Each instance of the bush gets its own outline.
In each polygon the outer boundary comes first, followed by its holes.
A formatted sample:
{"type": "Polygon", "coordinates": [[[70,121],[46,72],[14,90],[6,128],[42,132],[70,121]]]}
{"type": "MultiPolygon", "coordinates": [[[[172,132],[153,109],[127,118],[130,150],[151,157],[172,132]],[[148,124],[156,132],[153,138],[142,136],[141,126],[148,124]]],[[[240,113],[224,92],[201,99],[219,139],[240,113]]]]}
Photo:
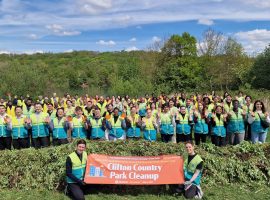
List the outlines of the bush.
{"type": "MultiPolygon", "coordinates": [[[[36,150],[32,148],[23,150],[2,151],[0,159],[0,186],[3,190],[8,188],[29,190],[32,189],[61,190],[64,188],[65,172],[65,162],[67,155],[75,149],[75,143],[66,145],[58,147],[53,147],[36,150]]],[[[255,183],[258,184],[269,184],[270,176],[270,144],[256,145],[245,142],[240,145],[221,148],[216,147],[211,144],[204,144],[198,147],[196,151],[201,155],[204,161],[204,169],[203,184],[210,186],[215,184],[238,183],[243,183],[247,185],[255,183]]],[[[184,144],[168,144],[156,142],[151,143],[143,141],[131,141],[107,142],[89,141],[87,144],[87,153],[95,153],[124,156],[128,155],[139,156],[155,156],[165,154],[169,154],[184,155],[184,144]]]]}

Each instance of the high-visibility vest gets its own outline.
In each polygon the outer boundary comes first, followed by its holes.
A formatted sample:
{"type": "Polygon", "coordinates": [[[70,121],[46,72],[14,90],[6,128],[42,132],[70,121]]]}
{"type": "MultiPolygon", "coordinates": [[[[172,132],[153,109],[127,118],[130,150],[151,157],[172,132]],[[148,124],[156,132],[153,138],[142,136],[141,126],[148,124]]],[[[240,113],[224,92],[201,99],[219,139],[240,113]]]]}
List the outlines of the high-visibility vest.
{"type": "Polygon", "coordinates": [[[105,130],[102,129],[102,122],[104,118],[102,117],[98,119],[91,118],[90,121],[92,127],[91,136],[93,138],[104,138],[105,136],[105,130]]]}
{"type": "Polygon", "coordinates": [[[177,116],[179,117],[175,120],[179,120],[180,121],[179,124],[176,125],[176,133],[179,134],[189,135],[191,130],[191,128],[189,124],[189,115],[187,114],[185,114],[184,119],[181,113],[177,116]]]}
{"type": "Polygon", "coordinates": [[[144,139],[150,141],[156,141],[156,138],[157,132],[153,124],[154,120],[154,118],[153,117],[149,118],[145,117],[145,124],[144,135],[144,139]]]}
{"type": "Polygon", "coordinates": [[[15,139],[22,138],[26,138],[30,137],[28,135],[28,131],[25,125],[25,122],[26,116],[22,115],[18,118],[17,116],[13,117],[12,118],[12,138],[15,139]]]}
{"type": "Polygon", "coordinates": [[[106,112],[106,107],[107,105],[105,101],[104,100],[103,104],[99,103],[97,103],[97,105],[100,110],[101,116],[106,112]]]}
{"type": "Polygon", "coordinates": [[[11,131],[7,129],[7,124],[5,122],[4,118],[7,117],[11,118],[12,117],[6,114],[2,115],[4,116],[0,116],[0,137],[11,137],[11,131]]]}
{"type": "Polygon", "coordinates": [[[115,123],[114,118],[114,116],[112,115],[109,121],[110,121],[112,128],[109,133],[111,135],[117,138],[121,138],[123,136],[124,132],[124,131],[121,126],[121,124],[120,115],[115,123]]]}
{"type": "Polygon", "coordinates": [[[227,125],[228,133],[239,133],[244,134],[245,132],[244,118],[243,118],[242,114],[242,110],[239,108],[237,113],[236,113],[233,111],[229,112],[232,114],[228,122],[228,127],[227,125]]]}
{"type": "Polygon", "coordinates": [[[215,125],[212,129],[212,134],[217,136],[226,137],[226,130],[224,126],[224,119],[223,115],[220,115],[220,120],[216,115],[215,119],[216,127],[215,125]]]}
{"type": "Polygon", "coordinates": [[[65,117],[63,117],[59,120],[58,118],[54,118],[53,121],[52,119],[54,127],[52,135],[53,135],[53,138],[58,139],[66,139],[67,137],[67,130],[65,129],[65,125],[66,121],[65,117]]]}
{"type": "Polygon", "coordinates": [[[131,128],[130,126],[127,130],[127,137],[140,137],[140,132],[141,132],[140,128],[136,126],[136,122],[137,122],[140,116],[137,114],[136,113],[132,119],[131,124],[131,128]]]}
{"type": "Polygon", "coordinates": [[[8,105],[7,108],[6,113],[10,116],[15,117],[15,106],[12,106],[11,109],[8,105]]]}
{"type": "Polygon", "coordinates": [[[206,124],[205,119],[202,119],[201,114],[202,113],[198,113],[197,122],[195,124],[194,128],[194,132],[198,134],[198,133],[201,134],[208,134],[208,124],[206,124]]]}
{"type": "Polygon", "coordinates": [[[265,114],[261,113],[260,112],[260,116],[259,118],[259,114],[258,112],[255,112],[255,119],[251,125],[251,132],[254,133],[262,133],[266,132],[267,133],[269,128],[265,129],[263,128],[261,124],[261,120],[262,119],[263,120],[265,120],[265,114]],[[261,116],[261,118],[260,120],[260,118],[261,116]]]}
{"type": "MultiPolygon", "coordinates": [[[[188,159],[185,159],[184,164],[184,170],[185,180],[188,181],[191,179],[196,171],[196,169],[198,165],[199,164],[203,161],[201,157],[198,155],[196,155],[188,164],[188,159]]],[[[202,173],[202,170],[200,170],[200,172],[196,179],[191,183],[193,183],[197,185],[200,185],[202,173]]]]}
{"type": "Polygon", "coordinates": [[[72,120],[73,124],[72,137],[75,138],[86,138],[87,134],[87,132],[84,126],[84,122],[82,121],[82,117],[80,118],[74,117],[72,120]]]}
{"type": "Polygon", "coordinates": [[[163,134],[167,134],[172,135],[174,132],[174,127],[172,123],[172,119],[173,120],[171,115],[170,112],[166,112],[168,113],[161,113],[160,118],[161,122],[160,129],[160,133],[163,134]]]}
{"type": "Polygon", "coordinates": [[[30,118],[32,122],[32,137],[35,138],[40,137],[44,137],[49,136],[49,133],[47,124],[44,122],[46,117],[48,117],[48,114],[42,112],[38,114],[35,113],[30,115],[30,118]],[[40,117],[37,117],[38,116],[40,117]]]}
{"type": "MultiPolygon", "coordinates": [[[[71,160],[72,164],[72,174],[77,178],[80,180],[83,180],[86,166],[87,160],[87,153],[85,152],[83,152],[82,156],[82,160],[80,160],[80,159],[76,153],[77,152],[74,152],[69,155],[69,156],[71,160]]],[[[66,177],[67,181],[67,183],[76,183],[73,180],[68,177],[66,177]]]]}

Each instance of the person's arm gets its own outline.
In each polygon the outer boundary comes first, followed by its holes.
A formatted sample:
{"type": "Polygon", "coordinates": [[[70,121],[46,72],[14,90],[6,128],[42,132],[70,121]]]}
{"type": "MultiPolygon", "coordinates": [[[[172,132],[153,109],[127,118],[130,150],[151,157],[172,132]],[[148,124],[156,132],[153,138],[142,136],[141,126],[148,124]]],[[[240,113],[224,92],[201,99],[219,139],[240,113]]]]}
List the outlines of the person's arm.
{"type": "Polygon", "coordinates": [[[50,121],[50,123],[48,123],[48,127],[49,131],[53,131],[54,127],[53,121],[50,121]]]}
{"type": "Polygon", "coordinates": [[[124,118],[121,122],[121,125],[122,129],[126,129],[126,123],[124,118]]]}
{"type": "Polygon", "coordinates": [[[201,162],[197,165],[196,170],[192,177],[189,181],[186,182],[186,184],[190,184],[193,183],[194,179],[195,181],[196,179],[200,173],[202,169],[203,165],[203,162],[201,162]]]}
{"type": "Polygon", "coordinates": [[[75,182],[81,185],[84,185],[84,182],[83,181],[79,179],[75,176],[72,174],[72,163],[70,157],[67,157],[66,162],[66,173],[67,177],[71,179],[75,182]]]}

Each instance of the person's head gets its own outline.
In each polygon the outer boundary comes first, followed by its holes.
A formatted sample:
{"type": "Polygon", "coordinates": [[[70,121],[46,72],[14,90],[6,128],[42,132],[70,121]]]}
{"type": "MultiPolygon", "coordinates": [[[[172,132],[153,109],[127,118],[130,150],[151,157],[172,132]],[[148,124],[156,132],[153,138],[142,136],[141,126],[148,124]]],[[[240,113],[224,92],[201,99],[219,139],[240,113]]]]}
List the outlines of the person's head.
{"type": "Polygon", "coordinates": [[[172,107],[174,106],[174,101],[171,99],[169,102],[169,106],[172,107]]]}
{"type": "Polygon", "coordinates": [[[238,92],[239,97],[242,97],[243,96],[243,92],[241,91],[238,92]]]}
{"type": "Polygon", "coordinates": [[[184,99],[186,98],[186,94],[185,93],[181,93],[181,98],[184,99]]]}
{"type": "Polygon", "coordinates": [[[204,96],[203,101],[205,105],[209,105],[210,103],[210,98],[209,97],[205,97],[204,96]]]}
{"type": "Polygon", "coordinates": [[[10,99],[7,103],[7,106],[12,106],[13,104],[11,100],[10,99]]]}
{"type": "Polygon", "coordinates": [[[149,118],[152,116],[152,112],[151,109],[148,108],[146,111],[146,117],[149,118]]]}
{"type": "Polygon", "coordinates": [[[214,96],[213,99],[214,103],[218,103],[219,101],[219,100],[218,96],[214,96]]]}
{"type": "Polygon", "coordinates": [[[86,107],[87,106],[89,108],[91,108],[93,105],[92,101],[87,101],[86,107]]]}
{"type": "Polygon", "coordinates": [[[252,100],[251,96],[247,95],[245,98],[246,104],[250,105],[248,104],[250,104],[252,100]]]}
{"type": "Polygon", "coordinates": [[[197,100],[197,102],[201,102],[202,101],[202,97],[199,93],[196,98],[197,100]]]}
{"type": "Polygon", "coordinates": [[[44,102],[46,105],[49,101],[49,98],[48,97],[44,97],[44,102]]]}
{"type": "Polygon", "coordinates": [[[31,106],[32,104],[32,99],[31,98],[27,98],[25,103],[26,103],[27,106],[31,106]]]}
{"type": "Polygon", "coordinates": [[[229,103],[233,100],[232,99],[231,95],[228,94],[226,97],[226,102],[229,103]]]}
{"type": "Polygon", "coordinates": [[[78,105],[75,109],[75,112],[76,116],[81,117],[83,113],[82,108],[79,106],[78,105]]]}
{"type": "Polygon", "coordinates": [[[66,103],[68,108],[72,107],[72,101],[70,100],[66,100],[66,103]]]}
{"type": "Polygon", "coordinates": [[[182,114],[186,114],[186,107],[185,106],[181,106],[180,109],[180,113],[182,114]]]}
{"type": "Polygon", "coordinates": [[[192,141],[189,141],[185,143],[185,147],[188,154],[189,155],[194,155],[195,154],[194,149],[194,145],[192,141]]]}
{"type": "Polygon", "coordinates": [[[119,114],[119,110],[116,106],[113,111],[114,115],[114,116],[118,116],[119,114]]]}
{"type": "Polygon", "coordinates": [[[168,104],[164,104],[163,109],[164,114],[165,113],[169,112],[169,105],[168,104]]]}
{"type": "Polygon", "coordinates": [[[62,107],[58,108],[57,107],[56,116],[56,117],[61,118],[64,116],[64,108],[62,107]]]}
{"type": "Polygon", "coordinates": [[[113,105],[112,104],[108,104],[107,106],[107,110],[110,112],[112,112],[113,108],[113,105]]]}
{"type": "Polygon", "coordinates": [[[104,101],[104,97],[102,96],[100,96],[99,101],[103,103],[104,101]]]}
{"type": "Polygon", "coordinates": [[[53,111],[54,108],[52,103],[48,103],[47,105],[48,111],[53,111]]]}
{"type": "Polygon", "coordinates": [[[21,116],[22,112],[22,107],[20,106],[16,106],[15,109],[15,113],[17,117],[21,116]]]}
{"type": "Polygon", "coordinates": [[[186,107],[190,107],[191,105],[191,101],[192,100],[188,99],[186,101],[186,107]]]}
{"type": "Polygon", "coordinates": [[[261,112],[265,113],[265,108],[264,103],[260,100],[256,100],[254,104],[253,111],[263,111],[261,112]]]}
{"type": "Polygon", "coordinates": [[[202,112],[204,107],[203,103],[199,102],[198,105],[198,109],[201,113],[202,112]]]}
{"type": "Polygon", "coordinates": [[[135,115],[137,111],[136,107],[134,106],[132,107],[131,108],[131,115],[135,115]]]}
{"type": "Polygon", "coordinates": [[[152,110],[156,109],[156,104],[155,103],[151,103],[151,108],[152,110]]]}
{"type": "Polygon", "coordinates": [[[223,97],[224,100],[229,94],[227,91],[225,91],[223,97]]]}
{"type": "Polygon", "coordinates": [[[6,107],[4,105],[0,105],[0,113],[1,115],[5,114],[6,110],[6,107]]]}
{"type": "Polygon", "coordinates": [[[80,154],[81,154],[85,151],[86,147],[86,141],[82,139],[78,140],[76,148],[77,153],[80,154]]]}
{"type": "Polygon", "coordinates": [[[100,110],[97,106],[95,109],[95,116],[96,118],[100,118],[101,115],[100,110]]]}
{"type": "Polygon", "coordinates": [[[222,106],[218,106],[220,105],[216,106],[215,111],[216,114],[222,114],[223,110],[222,106]]]}
{"type": "Polygon", "coordinates": [[[42,105],[39,103],[35,103],[35,107],[34,105],[35,111],[37,113],[41,113],[42,111],[42,105]]]}
{"type": "Polygon", "coordinates": [[[238,109],[239,105],[239,101],[237,100],[233,100],[233,109],[238,109]]]}

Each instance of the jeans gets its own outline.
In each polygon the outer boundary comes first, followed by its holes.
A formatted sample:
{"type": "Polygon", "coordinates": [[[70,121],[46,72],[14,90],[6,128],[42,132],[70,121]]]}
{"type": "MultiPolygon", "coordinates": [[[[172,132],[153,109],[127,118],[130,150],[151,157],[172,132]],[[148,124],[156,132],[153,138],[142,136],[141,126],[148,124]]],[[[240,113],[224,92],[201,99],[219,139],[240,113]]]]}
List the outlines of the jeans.
{"type": "Polygon", "coordinates": [[[267,132],[263,132],[259,133],[251,132],[251,137],[252,143],[257,143],[257,142],[261,143],[265,143],[267,134],[267,132]]]}

